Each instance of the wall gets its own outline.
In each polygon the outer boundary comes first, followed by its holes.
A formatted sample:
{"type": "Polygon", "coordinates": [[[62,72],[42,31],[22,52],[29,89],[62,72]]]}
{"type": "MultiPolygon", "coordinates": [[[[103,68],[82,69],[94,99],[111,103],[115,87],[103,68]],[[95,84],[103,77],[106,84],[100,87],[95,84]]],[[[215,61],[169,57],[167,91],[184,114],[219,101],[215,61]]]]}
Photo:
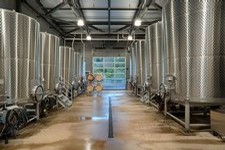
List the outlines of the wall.
{"type": "MultiPolygon", "coordinates": [[[[116,50],[118,49],[102,49],[100,50],[93,50],[93,57],[126,57],[126,74],[128,79],[129,75],[130,72],[129,71],[130,65],[129,67],[130,63],[129,54],[127,51],[127,50],[122,49],[116,50]]],[[[91,64],[92,66],[92,63],[91,64]]]]}
{"type": "MultiPolygon", "coordinates": [[[[84,41],[85,47],[85,55],[86,71],[91,71],[92,73],[93,57],[126,57],[126,66],[127,70],[126,73],[128,79],[130,75],[130,52],[127,51],[129,50],[123,49],[94,49],[93,46],[93,42],[89,41],[84,41]]],[[[82,53],[83,45],[81,42],[76,41],[75,43],[74,41],[74,46],[75,50],[80,52],[81,53],[82,53]]],[[[66,46],[68,46],[72,47],[72,43],[71,41],[67,41],[66,44],[66,46]]]]}
{"type": "Polygon", "coordinates": [[[15,10],[16,8],[16,0],[0,0],[0,8],[12,10],[15,10]]]}
{"type": "MultiPolygon", "coordinates": [[[[49,25],[34,12],[29,8],[22,2],[21,9],[21,13],[25,14],[37,20],[40,24],[40,28],[41,32],[46,32],[59,36],[59,33],[54,30],[53,29],[49,27],[49,25]]],[[[16,1],[18,0],[0,0],[0,8],[12,10],[16,10],[16,1]]],[[[34,3],[34,0],[30,0],[29,3],[36,8],[40,8],[34,3]]]]}

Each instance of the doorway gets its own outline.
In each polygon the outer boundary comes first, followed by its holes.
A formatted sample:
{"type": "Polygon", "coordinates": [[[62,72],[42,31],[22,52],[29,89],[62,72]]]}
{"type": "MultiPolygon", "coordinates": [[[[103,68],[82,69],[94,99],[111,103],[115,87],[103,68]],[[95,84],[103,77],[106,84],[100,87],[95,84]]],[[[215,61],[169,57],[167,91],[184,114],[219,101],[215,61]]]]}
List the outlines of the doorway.
{"type": "Polygon", "coordinates": [[[118,90],[127,88],[126,87],[126,58],[124,57],[93,57],[93,71],[94,75],[98,74],[102,74],[104,78],[103,83],[104,89],[113,89],[118,90]]]}

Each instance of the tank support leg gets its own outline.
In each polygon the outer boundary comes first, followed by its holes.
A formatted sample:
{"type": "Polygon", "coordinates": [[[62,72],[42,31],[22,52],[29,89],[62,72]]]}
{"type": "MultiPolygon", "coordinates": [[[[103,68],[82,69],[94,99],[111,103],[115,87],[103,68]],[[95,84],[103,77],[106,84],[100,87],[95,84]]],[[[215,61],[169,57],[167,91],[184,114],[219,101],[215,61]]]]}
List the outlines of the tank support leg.
{"type": "Polygon", "coordinates": [[[40,117],[40,109],[39,102],[38,102],[34,105],[36,105],[36,115],[38,121],[40,117]]]}
{"type": "Polygon", "coordinates": [[[8,144],[8,136],[6,135],[4,135],[5,144],[8,144]]]}
{"type": "Polygon", "coordinates": [[[164,115],[167,116],[167,96],[164,100],[164,115]]]}
{"type": "Polygon", "coordinates": [[[190,104],[188,99],[186,99],[185,102],[185,129],[186,131],[190,131],[190,104]]]}
{"type": "Polygon", "coordinates": [[[138,94],[138,89],[136,85],[135,86],[135,96],[139,95],[138,94]]]}

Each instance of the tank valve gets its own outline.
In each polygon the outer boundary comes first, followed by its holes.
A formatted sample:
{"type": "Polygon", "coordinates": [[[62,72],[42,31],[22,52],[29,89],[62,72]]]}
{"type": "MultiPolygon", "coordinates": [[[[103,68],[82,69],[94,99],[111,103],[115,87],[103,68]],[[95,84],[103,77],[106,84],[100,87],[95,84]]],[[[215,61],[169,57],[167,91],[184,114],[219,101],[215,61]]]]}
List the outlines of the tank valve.
{"type": "Polygon", "coordinates": [[[34,101],[40,102],[43,98],[44,94],[44,90],[42,86],[43,85],[37,85],[39,86],[35,86],[32,90],[31,93],[32,97],[36,100],[34,101]]]}

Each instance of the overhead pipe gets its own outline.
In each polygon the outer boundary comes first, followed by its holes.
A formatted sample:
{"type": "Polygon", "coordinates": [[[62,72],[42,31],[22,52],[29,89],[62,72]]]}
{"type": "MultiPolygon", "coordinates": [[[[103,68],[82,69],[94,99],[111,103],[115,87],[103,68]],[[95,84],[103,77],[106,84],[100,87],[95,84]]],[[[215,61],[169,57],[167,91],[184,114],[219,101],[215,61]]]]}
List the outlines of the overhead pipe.
{"type": "MultiPolygon", "coordinates": [[[[85,27],[88,34],[89,32],[89,30],[87,24],[86,26],[86,21],[82,13],[79,8],[78,2],[75,0],[67,0],[67,2],[77,18],[79,18],[83,19],[83,20],[85,24],[85,27]]],[[[64,39],[67,40],[71,40],[73,41],[72,46],[74,43],[74,41],[81,41],[81,42],[83,46],[83,60],[85,60],[85,50],[84,52],[85,43],[83,41],[82,32],[81,34],[81,38],[78,38],[80,39],[74,37],[73,39],[69,38],[70,39],[66,38],[64,39]]]]}
{"type": "Polygon", "coordinates": [[[144,0],[144,2],[142,6],[142,10],[143,9],[146,3],[146,0],[144,0]]]}
{"type": "MultiPolygon", "coordinates": [[[[83,65],[85,65],[81,67],[83,67],[83,70],[86,65],[86,53],[85,49],[86,51],[85,46],[86,48],[85,42],[84,44],[82,37],[82,33],[81,36],[81,41],[83,46],[82,50],[83,58],[83,65]]],[[[85,76],[84,71],[82,75],[85,76]]]]}
{"type": "MultiPolygon", "coordinates": [[[[73,12],[75,16],[75,17],[79,18],[80,16],[80,15],[77,11],[76,9],[77,7],[73,0],[67,0],[68,5],[69,5],[73,12]]],[[[83,19],[83,18],[82,17],[82,19],[83,19]]]]}
{"type": "MultiPolygon", "coordinates": [[[[135,20],[136,19],[138,18],[141,19],[143,18],[143,16],[148,9],[149,5],[150,6],[152,2],[152,0],[148,0],[148,4],[146,1],[147,0],[145,0],[140,7],[141,7],[138,12],[134,15],[134,17],[132,21],[133,24],[135,20]]],[[[134,25],[131,26],[130,34],[132,34],[132,33],[134,29],[134,25]]]]}
{"type": "Polygon", "coordinates": [[[74,49],[75,35],[72,41],[72,49],[74,49]]]}
{"type": "Polygon", "coordinates": [[[82,33],[81,36],[81,40],[83,47],[83,59],[85,62],[85,54],[86,56],[85,49],[86,45],[85,44],[83,41],[82,37],[82,33]]]}
{"type": "Polygon", "coordinates": [[[137,11],[135,13],[132,20],[132,24],[130,29],[129,34],[132,34],[134,27],[133,22],[134,24],[135,19],[138,18],[139,14],[140,14],[141,10],[144,6],[145,2],[144,4],[144,1],[139,1],[140,5],[139,3],[140,6],[139,6],[137,11]]]}
{"type": "Polygon", "coordinates": [[[53,8],[49,11],[45,13],[45,16],[49,16],[50,15],[59,9],[66,5],[66,1],[64,0],[62,2],[53,8]]]}
{"type": "Polygon", "coordinates": [[[142,11],[140,12],[139,17],[141,19],[142,19],[144,15],[148,10],[148,9],[152,2],[152,0],[150,0],[149,3],[145,3],[145,6],[144,6],[142,11]]]}
{"type": "MultiPolygon", "coordinates": [[[[132,46],[135,41],[136,41],[135,38],[135,33],[134,35],[134,39],[132,43],[130,45],[132,46]]],[[[145,42],[145,39],[144,40],[145,42]]]]}
{"type": "Polygon", "coordinates": [[[83,34],[81,32],[81,41],[84,46],[85,44],[83,41],[83,35],[82,37],[83,34]]]}
{"type": "Polygon", "coordinates": [[[66,45],[66,40],[67,39],[63,38],[63,42],[64,48],[66,45]]]}
{"type": "MultiPolygon", "coordinates": [[[[122,38],[125,39],[126,37],[125,38],[123,33],[122,35],[122,38]]],[[[128,33],[128,35],[129,35],[129,34],[128,33]]]]}

